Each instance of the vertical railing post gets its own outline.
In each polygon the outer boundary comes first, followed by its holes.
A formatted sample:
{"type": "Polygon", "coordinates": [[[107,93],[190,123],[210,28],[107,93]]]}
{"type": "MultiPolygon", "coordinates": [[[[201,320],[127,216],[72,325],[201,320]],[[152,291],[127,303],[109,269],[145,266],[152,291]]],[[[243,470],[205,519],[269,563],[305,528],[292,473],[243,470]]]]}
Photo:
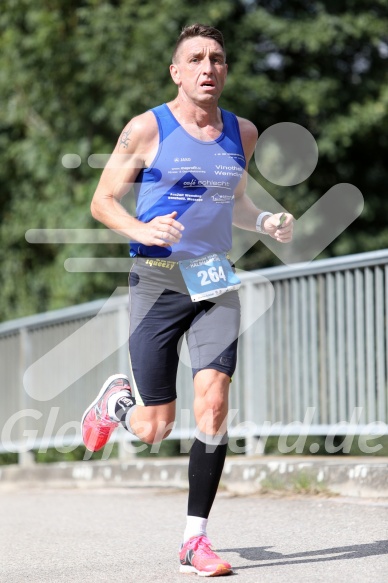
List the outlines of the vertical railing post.
{"type": "MultiPolygon", "coordinates": [[[[19,386],[18,395],[18,403],[19,411],[27,409],[27,396],[24,387],[23,378],[24,380],[24,374],[30,362],[30,341],[28,328],[22,327],[19,333],[19,367],[18,382],[19,386]]],[[[22,444],[25,439],[25,433],[27,429],[27,416],[22,416],[19,422],[19,438],[18,440],[21,445],[21,448],[18,454],[18,462],[20,466],[26,466],[34,463],[34,454],[30,451],[24,450],[22,444]]]]}

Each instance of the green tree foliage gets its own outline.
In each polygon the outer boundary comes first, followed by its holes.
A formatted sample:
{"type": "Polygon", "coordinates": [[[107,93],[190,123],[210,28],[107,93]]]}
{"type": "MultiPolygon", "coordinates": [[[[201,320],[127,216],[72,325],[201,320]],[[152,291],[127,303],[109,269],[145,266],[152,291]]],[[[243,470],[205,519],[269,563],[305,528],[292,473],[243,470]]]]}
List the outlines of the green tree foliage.
{"type": "MultiPolygon", "coordinates": [[[[198,20],[221,28],[226,38],[230,74],[221,105],[253,121],[261,132],[274,123],[291,120],[309,129],[319,143],[319,165],[308,181],[293,188],[277,187],[266,182],[252,163],[251,173],[297,217],[337,182],[352,182],[363,192],[366,204],[362,216],[324,252],[329,256],[387,247],[385,187],[385,159],[387,148],[387,119],[388,9],[386,1],[353,0],[324,2],[301,0],[200,0],[193,4],[181,0],[139,1],[131,0],[43,0],[37,4],[24,0],[4,0],[0,18],[0,181],[0,252],[1,270],[0,319],[4,320],[109,295],[119,285],[126,285],[126,274],[68,273],[63,266],[66,257],[126,257],[126,245],[47,244],[33,245],[24,240],[27,229],[100,228],[90,216],[89,204],[101,171],[90,167],[87,159],[93,153],[110,153],[124,124],[132,117],[176,95],[168,70],[172,48],[182,26],[198,20]],[[78,154],[83,162],[76,168],[64,168],[61,157],[69,153],[78,154]]],[[[257,244],[241,262],[241,267],[250,268],[274,264],[277,259],[262,245],[257,244]]]]}

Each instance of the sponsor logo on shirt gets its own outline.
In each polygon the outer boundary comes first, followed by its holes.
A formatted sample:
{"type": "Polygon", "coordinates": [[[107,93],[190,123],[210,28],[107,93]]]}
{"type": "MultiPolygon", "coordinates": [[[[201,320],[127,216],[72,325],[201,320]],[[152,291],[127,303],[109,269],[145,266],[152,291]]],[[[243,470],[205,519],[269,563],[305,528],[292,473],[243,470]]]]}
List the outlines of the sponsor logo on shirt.
{"type": "Polygon", "coordinates": [[[222,204],[230,203],[234,198],[234,195],[229,195],[217,193],[211,196],[213,202],[217,203],[222,204]]]}

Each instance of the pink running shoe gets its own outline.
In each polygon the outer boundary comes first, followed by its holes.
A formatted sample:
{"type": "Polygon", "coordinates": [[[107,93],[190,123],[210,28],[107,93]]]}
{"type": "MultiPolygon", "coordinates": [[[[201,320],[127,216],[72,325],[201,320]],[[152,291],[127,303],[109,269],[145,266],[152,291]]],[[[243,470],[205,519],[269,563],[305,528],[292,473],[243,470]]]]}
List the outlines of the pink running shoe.
{"type": "Polygon", "coordinates": [[[129,381],[127,376],[122,374],[116,374],[107,379],[96,398],[85,411],[81,420],[83,440],[87,449],[93,452],[102,449],[108,441],[112,433],[119,423],[111,419],[108,414],[107,407],[107,403],[110,396],[115,393],[124,390],[128,390],[130,398],[132,395],[129,381]]]}
{"type": "Polygon", "coordinates": [[[195,573],[201,576],[210,577],[215,576],[226,575],[232,573],[232,568],[230,564],[224,561],[215,553],[211,549],[211,544],[208,538],[204,536],[198,536],[190,538],[186,543],[182,545],[179,556],[180,560],[180,573],[195,573]]]}

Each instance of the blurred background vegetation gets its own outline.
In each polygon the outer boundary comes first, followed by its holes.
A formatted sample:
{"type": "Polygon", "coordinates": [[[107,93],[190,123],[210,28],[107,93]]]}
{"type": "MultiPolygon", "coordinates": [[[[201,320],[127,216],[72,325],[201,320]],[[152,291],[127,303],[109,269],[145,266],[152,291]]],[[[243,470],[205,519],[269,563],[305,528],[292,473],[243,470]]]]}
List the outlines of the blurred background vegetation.
{"type": "MultiPolygon", "coordinates": [[[[270,186],[253,166],[252,173],[297,218],[330,188],[340,182],[351,182],[362,191],[366,202],[362,215],[321,256],[334,256],[388,247],[388,224],[386,218],[386,162],[388,150],[388,6],[387,0],[326,0],[199,0],[192,2],[173,0],[44,0],[34,4],[27,0],[3,0],[0,18],[0,263],[0,321],[109,296],[118,285],[127,285],[126,274],[69,273],[62,267],[66,257],[126,256],[127,250],[123,245],[32,245],[25,241],[25,231],[38,228],[102,228],[90,217],[89,204],[101,172],[87,165],[90,153],[111,153],[123,126],[133,116],[176,96],[168,71],[173,45],[183,25],[197,21],[219,27],[225,35],[230,75],[220,105],[252,120],[261,132],[273,124],[286,121],[301,124],[313,134],[319,146],[319,163],[312,176],[300,185],[290,188],[270,186]],[[64,169],[61,158],[68,153],[78,154],[83,161],[78,168],[64,169]]],[[[240,262],[239,267],[249,269],[273,265],[277,260],[264,245],[257,244],[240,262]]]]}
{"type": "MultiPolygon", "coordinates": [[[[317,436],[301,437],[289,436],[281,446],[279,436],[270,436],[264,440],[262,454],[269,456],[309,456],[313,457],[320,456],[359,456],[388,457],[388,436],[366,436],[369,451],[362,446],[359,435],[317,436]],[[310,449],[313,444],[315,449],[310,449]]],[[[86,460],[110,460],[119,458],[119,451],[118,444],[116,443],[97,452],[92,453],[86,450],[84,446],[64,448],[49,448],[44,451],[33,451],[33,458],[36,463],[44,463],[72,462],[86,460]]],[[[144,458],[155,458],[188,456],[192,442],[167,439],[155,447],[139,442],[134,442],[134,456],[144,458]]],[[[241,455],[246,452],[250,455],[254,455],[248,443],[243,439],[229,438],[227,456],[241,455]]],[[[14,464],[18,463],[18,453],[0,453],[0,465],[14,464]]]]}

